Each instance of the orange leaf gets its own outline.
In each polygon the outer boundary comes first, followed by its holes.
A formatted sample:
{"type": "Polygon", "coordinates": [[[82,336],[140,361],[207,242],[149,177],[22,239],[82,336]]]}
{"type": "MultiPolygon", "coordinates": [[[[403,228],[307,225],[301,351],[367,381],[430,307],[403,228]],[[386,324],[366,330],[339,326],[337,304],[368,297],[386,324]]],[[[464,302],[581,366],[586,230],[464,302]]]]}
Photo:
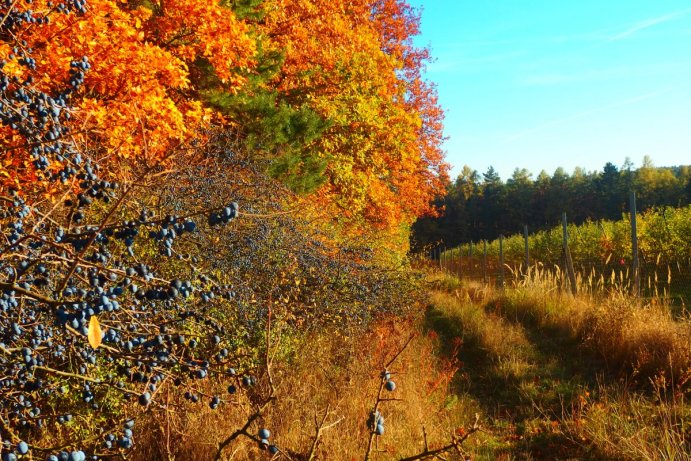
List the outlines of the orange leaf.
{"type": "Polygon", "coordinates": [[[101,344],[102,340],[102,331],[99,323],[96,316],[91,316],[88,329],[88,340],[90,345],[95,349],[101,344]]]}

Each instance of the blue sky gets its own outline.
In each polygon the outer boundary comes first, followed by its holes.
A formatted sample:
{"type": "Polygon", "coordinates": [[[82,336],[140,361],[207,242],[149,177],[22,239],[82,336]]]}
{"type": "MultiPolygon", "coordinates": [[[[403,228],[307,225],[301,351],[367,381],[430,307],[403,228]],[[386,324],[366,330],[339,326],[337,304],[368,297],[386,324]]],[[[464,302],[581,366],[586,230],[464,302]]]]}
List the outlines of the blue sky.
{"type": "Polygon", "coordinates": [[[426,77],[437,84],[440,102],[446,111],[447,159],[453,166],[452,175],[456,175],[465,163],[483,173],[491,164],[506,180],[516,167],[526,168],[536,175],[543,169],[552,174],[559,165],[571,173],[576,166],[598,171],[609,161],[620,167],[628,156],[637,167],[648,154],[657,166],[691,164],[691,2],[671,0],[650,1],[632,0],[409,0],[410,5],[422,8],[422,34],[415,40],[418,45],[429,46],[435,61],[428,65],[426,77]]]}

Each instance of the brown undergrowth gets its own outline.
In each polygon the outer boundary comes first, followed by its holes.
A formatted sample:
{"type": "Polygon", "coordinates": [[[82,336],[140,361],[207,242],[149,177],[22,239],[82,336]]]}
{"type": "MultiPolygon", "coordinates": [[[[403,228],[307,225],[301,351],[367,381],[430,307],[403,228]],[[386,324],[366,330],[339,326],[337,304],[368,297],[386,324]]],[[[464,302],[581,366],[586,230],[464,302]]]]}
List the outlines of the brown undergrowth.
{"type": "MultiPolygon", "coordinates": [[[[499,290],[434,272],[429,278],[428,306],[406,318],[390,316],[362,328],[332,327],[300,333],[277,326],[270,352],[275,398],[247,430],[253,436],[261,426],[272,430],[271,441],[281,449],[275,459],[314,460],[363,460],[370,432],[367,421],[377,394],[382,369],[412,335],[413,339],[390,369],[396,388],[379,407],[386,421],[386,432],[377,438],[372,460],[398,459],[424,451],[425,438],[430,449],[442,446],[471,426],[479,412],[483,430],[462,445],[471,460],[536,460],[573,459],[689,461],[691,408],[688,404],[689,320],[673,318],[660,303],[644,303],[619,295],[574,297],[548,286],[520,286],[499,290]]],[[[257,385],[230,397],[223,381],[194,391],[207,394],[196,405],[182,400],[168,402],[169,408],[154,408],[141,423],[152,429],[137,444],[137,460],[213,460],[219,443],[244,424],[270,390],[266,373],[257,375],[257,385]],[[214,412],[207,406],[212,395],[221,394],[224,402],[214,412]]],[[[221,459],[272,459],[253,439],[242,435],[227,446],[221,459]]],[[[447,459],[465,459],[458,453],[447,459]]]]}
{"type": "MultiPolygon", "coordinates": [[[[391,399],[380,404],[381,412],[386,419],[386,433],[377,437],[372,459],[385,460],[414,455],[424,450],[425,437],[430,450],[447,444],[453,434],[460,434],[473,423],[477,407],[471,404],[466,407],[456,399],[450,399],[447,391],[458,366],[454,358],[445,358],[438,353],[439,339],[434,332],[422,333],[422,318],[414,316],[406,319],[392,317],[378,321],[368,328],[346,332],[335,328],[310,332],[298,338],[294,335],[284,335],[281,344],[275,344],[277,358],[272,365],[272,376],[276,389],[276,398],[250,430],[253,434],[262,426],[272,431],[271,441],[281,449],[280,459],[363,460],[369,436],[367,420],[375,400],[383,368],[412,335],[412,340],[390,368],[396,389],[384,396],[391,399]]],[[[224,401],[216,411],[208,407],[209,397],[195,404],[182,400],[169,402],[173,411],[154,410],[143,423],[151,427],[146,440],[138,440],[137,460],[200,460],[213,459],[218,443],[244,424],[256,406],[247,395],[266,395],[266,376],[259,376],[256,388],[232,398],[225,392],[224,401]]],[[[258,444],[246,437],[239,437],[225,450],[222,459],[271,459],[270,454],[260,450],[258,444]]],[[[209,396],[224,389],[227,383],[218,383],[203,390],[209,396]]]]}

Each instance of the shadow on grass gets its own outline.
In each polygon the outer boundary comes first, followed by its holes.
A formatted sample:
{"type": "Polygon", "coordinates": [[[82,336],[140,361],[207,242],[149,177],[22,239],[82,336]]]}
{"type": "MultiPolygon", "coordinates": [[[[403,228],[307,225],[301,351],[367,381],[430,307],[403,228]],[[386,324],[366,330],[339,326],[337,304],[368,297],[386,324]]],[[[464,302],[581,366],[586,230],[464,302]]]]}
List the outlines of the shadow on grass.
{"type": "MultiPolygon", "coordinates": [[[[530,344],[510,347],[513,356],[507,357],[483,346],[483,339],[469,329],[465,328],[461,316],[446,313],[431,306],[426,312],[426,327],[436,333],[440,339],[441,352],[447,356],[454,354],[453,345],[456,338],[462,338],[462,345],[456,357],[462,362],[462,373],[456,384],[456,391],[469,393],[483,403],[487,414],[512,419],[534,416],[534,403],[550,403],[549,409],[555,417],[562,414],[562,404],[568,405],[588,382],[577,371],[580,365],[576,363],[569,363],[576,355],[576,346],[564,348],[562,344],[551,340],[528,328],[522,329],[530,344]]],[[[587,376],[595,382],[596,376],[595,369],[587,376]]],[[[501,331],[491,333],[501,335],[501,331]]]]}
{"type": "MultiPolygon", "coordinates": [[[[475,328],[467,328],[461,315],[431,306],[426,311],[425,324],[427,329],[435,332],[440,340],[441,353],[448,357],[454,354],[461,363],[461,371],[454,382],[455,390],[460,395],[467,394],[477,401],[493,427],[493,431],[506,441],[486,459],[608,459],[600,454],[590,452],[567,436],[559,426],[560,419],[569,413],[573,404],[589,385],[598,379],[598,366],[585,366],[591,359],[582,354],[577,339],[565,337],[561,331],[544,331],[525,319],[503,319],[509,324],[516,325],[527,339],[527,344],[509,345],[503,349],[511,351],[511,357],[504,357],[487,346],[475,328]],[[460,349],[456,352],[457,337],[463,341],[460,349]]],[[[497,315],[488,305],[480,308],[482,316],[497,315]]],[[[484,333],[502,335],[501,330],[484,333]]],[[[511,341],[511,335],[507,335],[507,341],[511,341]]],[[[469,304],[469,309],[478,307],[469,304]]]]}
{"type": "Polygon", "coordinates": [[[484,311],[490,315],[498,315],[511,324],[520,326],[523,330],[526,337],[534,347],[540,363],[552,365],[543,367],[548,376],[556,380],[566,380],[575,381],[584,386],[594,388],[602,384],[615,383],[619,378],[623,370],[613,368],[600,356],[585,345],[582,338],[575,336],[568,326],[541,322],[533,310],[531,305],[500,298],[500,300],[486,303],[483,307],[484,311]]]}

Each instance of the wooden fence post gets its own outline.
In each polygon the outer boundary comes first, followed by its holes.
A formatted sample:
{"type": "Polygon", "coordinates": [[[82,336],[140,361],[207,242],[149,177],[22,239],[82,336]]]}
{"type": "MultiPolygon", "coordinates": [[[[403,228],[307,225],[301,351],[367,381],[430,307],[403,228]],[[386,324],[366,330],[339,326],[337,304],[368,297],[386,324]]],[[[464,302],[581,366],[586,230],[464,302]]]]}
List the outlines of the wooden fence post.
{"type": "Polygon", "coordinates": [[[468,257],[468,272],[470,277],[473,277],[474,273],[474,267],[472,258],[473,256],[473,241],[471,240],[469,244],[468,257]]]}
{"type": "Polygon", "coordinates": [[[630,214],[631,230],[632,252],[632,294],[637,297],[640,295],[640,275],[638,254],[637,223],[636,196],[635,191],[631,191],[630,196],[630,214]]]}
{"type": "Polygon", "coordinates": [[[459,243],[458,252],[458,260],[456,270],[456,272],[459,278],[463,277],[462,276],[462,253],[460,244],[459,243]]]}
{"type": "Polygon", "coordinates": [[[504,266],[503,243],[503,234],[500,234],[499,239],[499,279],[498,281],[499,287],[503,289],[504,285],[504,266]]]}
{"type": "Polygon", "coordinates": [[[484,249],[483,254],[483,281],[486,285],[488,283],[487,276],[487,244],[486,240],[483,239],[483,245],[484,249]]]}
{"type": "Polygon", "coordinates": [[[564,269],[568,276],[571,287],[572,294],[576,297],[577,291],[575,272],[573,266],[573,262],[571,256],[568,244],[567,219],[566,211],[562,215],[563,239],[563,245],[564,263],[565,267],[564,269]]]}
{"type": "Polygon", "coordinates": [[[529,271],[530,260],[529,255],[529,247],[528,230],[528,226],[524,224],[524,233],[525,255],[525,275],[527,278],[529,271]]]}

